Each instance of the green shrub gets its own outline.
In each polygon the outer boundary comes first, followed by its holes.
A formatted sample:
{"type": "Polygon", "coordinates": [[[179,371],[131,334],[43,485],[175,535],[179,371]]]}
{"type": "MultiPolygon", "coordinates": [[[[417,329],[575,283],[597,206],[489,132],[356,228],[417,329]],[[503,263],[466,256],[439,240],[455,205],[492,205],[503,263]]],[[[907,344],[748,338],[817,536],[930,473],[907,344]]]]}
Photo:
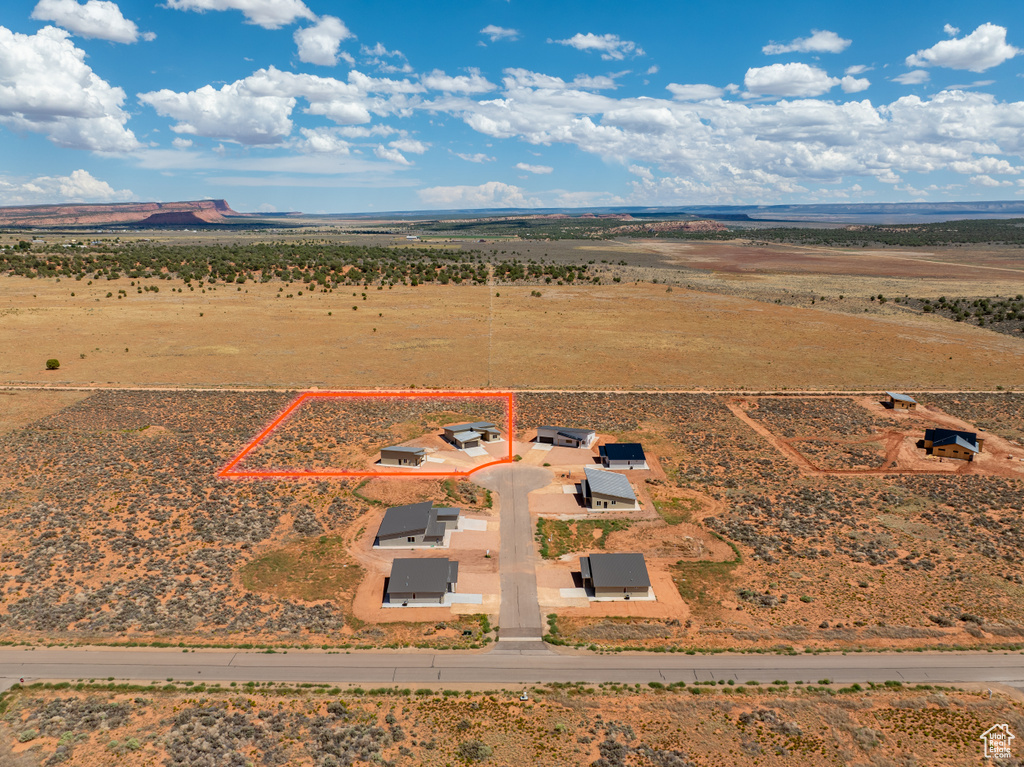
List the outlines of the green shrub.
{"type": "Polygon", "coordinates": [[[57,370],[60,366],[60,361],[54,358],[51,358],[46,361],[45,365],[47,370],[57,370]]]}

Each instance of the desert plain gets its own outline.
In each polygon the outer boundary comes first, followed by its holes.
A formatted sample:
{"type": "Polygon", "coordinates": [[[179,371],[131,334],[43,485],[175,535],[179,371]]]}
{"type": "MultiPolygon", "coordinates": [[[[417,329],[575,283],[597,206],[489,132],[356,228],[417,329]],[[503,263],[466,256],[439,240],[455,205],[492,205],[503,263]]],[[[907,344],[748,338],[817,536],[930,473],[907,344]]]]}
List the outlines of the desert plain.
{"type": "MultiPolygon", "coordinates": [[[[1021,292],[1024,260],[1014,248],[846,250],[783,245],[639,241],[499,243],[521,257],[594,264],[599,283],[432,284],[325,288],[281,281],[199,284],[175,278],[101,280],[0,278],[0,640],[15,645],[141,645],[323,651],[486,652],[501,641],[501,543],[509,499],[491,493],[483,477],[226,479],[217,473],[302,392],[310,390],[506,390],[515,392],[515,418],[463,406],[375,401],[373,407],[307,413],[276,436],[252,465],[372,468],[382,445],[420,441],[440,449],[440,425],[487,416],[500,424],[518,465],[547,473],[526,504],[533,547],[527,553],[549,648],[587,654],[734,652],[781,653],[984,650],[1024,651],[1024,374],[1024,338],[912,309],[892,299],[1013,296],[1021,292]],[[471,602],[406,611],[381,607],[391,557],[371,545],[385,508],[425,500],[461,508],[474,529],[455,533],[445,555],[459,558],[471,602]],[[641,442],[650,468],[628,473],[639,502],[634,512],[594,512],[583,507],[577,490],[585,467],[598,465],[598,450],[540,449],[533,440],[537,426],[550,423],[595,429],[601,443],[641,442]],[[579,555],[594,552],[644,552],[656,599],[629,603],[592,603],[578,596],[579,555]],[[939,460],[920,445],[926,427],[978,431],[986,448],[973,462],[939,460]],[[886,389],[914,395],[919,409],[903,413],[883,407],[886,389]]],[[[701,694],[659,688],[548,692],[522,706],[507,691],[405,694],[214,689],[58,690],[17,686],[4,701],[9,757],[33,765],[65,752],[81,765],[116,758],[170,764],[200,734],[231,758],[278,752],[283,763],[320,763],[343,752],[413,764],[483,759],[545,763],[669,764],[800,763],[959,764],[977,754],[976,729],[993,717],[1020,723],[1020,701],[959,691],[804,691],[793,684],[773,691],[701,694]],[[459,724],[443,741],[418,732],[443,718],[459,724]],[[97,736],[92,707],[115,719],[97,736]],[[696,733],[720,745],[697,749],[696,733]]]]}

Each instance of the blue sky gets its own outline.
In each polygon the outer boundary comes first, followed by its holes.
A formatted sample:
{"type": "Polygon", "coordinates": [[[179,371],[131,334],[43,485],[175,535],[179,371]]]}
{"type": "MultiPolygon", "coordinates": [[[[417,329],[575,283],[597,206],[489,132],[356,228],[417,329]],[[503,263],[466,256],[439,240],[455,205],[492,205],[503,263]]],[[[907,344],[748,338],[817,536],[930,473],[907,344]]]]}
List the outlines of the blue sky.
{"type": "Polygon", "coordinates": [[[0,205],[225,198],[238,210],[326,212],[497,207],[799,203],[1020,199],[1024,185],[1024,3],[1010,2],[652,2],[396,1],[243,0],[5,0],[0,18],[0,205]]]}

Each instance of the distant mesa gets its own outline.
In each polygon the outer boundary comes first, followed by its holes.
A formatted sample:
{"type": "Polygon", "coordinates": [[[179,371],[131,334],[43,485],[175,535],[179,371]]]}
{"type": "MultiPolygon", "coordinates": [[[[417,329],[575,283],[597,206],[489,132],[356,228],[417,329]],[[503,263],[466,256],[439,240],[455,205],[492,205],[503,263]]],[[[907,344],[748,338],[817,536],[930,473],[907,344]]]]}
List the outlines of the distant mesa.
{"type": "Polygon", "coordinates": [[[221,223],[226,221],[225,216],[221,215],[219,211],[211,211],[201,210],[197,211],[179,211],[154,213],[138,223],[139,226],[182,226],[193,225],[200,226],[213,223],[221,223]]]}
{"type": "Polygon", "coordinates": [[[608,233],[651,232],[664,232],[673,231],[698,232],[727,231],[727,227],[716,220],[703,220],[691,221],[672,221],[625,225],[611,228],[608,233]]]}
{"type": "Polygon", "coordinates": [[[238,222],[231,220],[260,217],[260,214],[243,214],[233,210],[227,202],[222,200],[199,200],[199,201],[97,204],[77,204],[0,207],[0,226],[41,228],[117,226],[150,227],[227,225],[238,222]]]}

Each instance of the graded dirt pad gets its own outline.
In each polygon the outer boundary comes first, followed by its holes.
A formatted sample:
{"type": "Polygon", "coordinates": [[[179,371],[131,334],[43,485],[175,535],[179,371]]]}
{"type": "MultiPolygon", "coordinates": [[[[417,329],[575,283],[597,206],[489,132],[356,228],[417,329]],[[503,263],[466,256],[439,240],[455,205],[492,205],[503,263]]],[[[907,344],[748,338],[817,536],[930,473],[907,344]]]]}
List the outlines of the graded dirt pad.
{"type": "Polygon", "coordinates": [[[346,689],[198,685],[188,689],[174,684],[131,692],[107,691],[100,685],[60,690],[32,688],[11,693],[3,719],[1,755],[26,756],[31,764],[61,762],[88,767],[112,764],[284,764],[300,766],[373,763],[431,765],[474,763],[557,766],[596,765],[699,767],[740,764],[781,765],[960,765],[977,763],[983,757],[980,736],[996,723],[1007,724],[1013,733],[1024,731],[1024,704],[1003,695],[935,688],[827,688],[816,684],[752,688],[738,679],[735,686],[655,689],[624,686],[531,688],[528,702],[518,700],[520,690],[402,690],[398,688],[356,693],[346,689]]]}
{"type": "Polygon", "coordinates": [[[810,306],[800,308],[696,291],[644,283],[577,286],[540,285],[541,297],[531,296],[532,286],[400,286],[380,291],[368,288],[366,301],[346,290],[280,293],[278,282],[192,291],[173,280],[156,280],[162,291],[106,298],[126,281],[58,282],[4,277],[6,308],[0,316],[0,336],[5,352],[0,362],[0,382],[88,385],[289,386],[331,388],[423,386],[445,388],[813,388],[984,388],[1024,386],[1024,341],[938,318],[911,314],[843,314],[810,306]],[[50,356],[62,360],[57,372],[42,369],[50,356]]]}

